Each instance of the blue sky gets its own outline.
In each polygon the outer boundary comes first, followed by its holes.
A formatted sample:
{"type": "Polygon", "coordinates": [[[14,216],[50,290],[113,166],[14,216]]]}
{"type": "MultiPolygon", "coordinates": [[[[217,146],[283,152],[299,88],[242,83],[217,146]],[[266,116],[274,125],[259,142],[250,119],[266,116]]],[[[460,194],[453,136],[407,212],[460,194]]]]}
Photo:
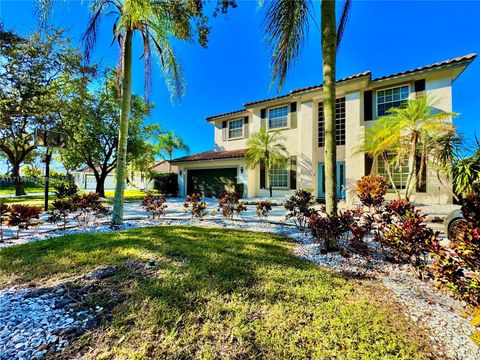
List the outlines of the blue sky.
{"type": "MultiPolygon", "coordinates": [[[[205,121],[205,116],[240,109],[245,102],[277,95],[276,87],[270,88],[270,72],[269,55],[261,27],[263,12],[256,1],[238,0],[238,7],[227,14],[211,21],[212,29],[208,48],[204,49],[195,44],[177,43],[175,47],[183,65],[187,90],[186,95],[180,102],[172,103],[158,67],[155,67],[151,100],[156,104],[149,121],[160,123],[165,130],[173,129],[189,144],[192,153],[211,149],[213,145],[213,127],[205,121]]],[[[367,70],[372,71],[373,78],[472,53],[480,53],[480,28],[479,24],[480,2],[416,1],[354,1],[342,45],[338,56],[337,79],[367,70]]],[[[467,138],[472,138],[476,132],[480,137],[480,94],[479,90],[480,70],[480,57],[455,82],[453,92],[453,110],[462,114],[456,121],[459,131],[467,138]]],[[[295,88],[322,83],[319,21],[311,24],[309,34],[299,61],[289,74],[281,93],[285,93],[295,88]]],[[[79,40],[88,20],[88,1],[60,1],[55,5],[52,22],[55,26],[67,28],[76,45],[81,46],[79,40]]],[[[0,19],[6,27],[27,34],[35,30],[37,22],[34,10],[34,1],[18,0],[0,0],[0,19]]],[[[111,46],[112,18],[104,18],[102,25],[99,40],[92,60],[103,65],[115,65],[117,61],[117,46],[111,46]]],[[[136,38],[133,88],[136,93],[143,94],[143,62],[140,58],[140,40],[136,38]]],[[[313,2],[318,17],[319,2],[313,2]]]]}

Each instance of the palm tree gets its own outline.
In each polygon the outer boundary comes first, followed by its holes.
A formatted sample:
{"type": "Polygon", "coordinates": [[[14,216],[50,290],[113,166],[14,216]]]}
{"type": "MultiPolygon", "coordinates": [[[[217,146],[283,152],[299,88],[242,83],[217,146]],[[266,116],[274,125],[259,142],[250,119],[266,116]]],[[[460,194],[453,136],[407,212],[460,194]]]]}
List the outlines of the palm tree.
{"type": "MultiPolygon", "coordinates": [[[[387,157],[389,152],[394,154],[397,165],[408,161],[408,175],[405,187],[405,198],[409,199],[422,174],[424,167],[428,160],[436,161],[441,160],[438,150],[438,146],[431,146],[442,137],[450,136],[455,129],[453,124],[449,120],[458,114],[436,110],[427,97],[423,96],[418,98],[406,101],[401,107],[392,108],[387,111],[387,115],[381,117],[367,133],[365,144],[366,149],[371,148],[367,152],[374,157],[382,156],[387,157]],[[421,167],[417,169],[417,159],[420,160],[421,167]],[[440,159],[434,159],[437,155],[440,159]]],[[[447,156],[442,153],[442,157],[447,156]]],[[[389,168],[388,163],[385,168],[389,168]]],[[[394,184],[391,178],[392,186],[394,184]]]]}
{"type": "MultiPolygon", "coordinates": [[[[336,183],[336,154],[335,131],[335,105],[336,93],[335,89],[336,63],[336,52],[343,34],[351,5],[351,0],[346,0],[343,8],[338,30],[336,29],[335,0],[321,0],[321,40],[324,84],[323,89],[324,114],[325,122],[325,176],[326,198],[326,209],[328,214],[336,214],[337,210],[336,183]]],[[[309,25],[309,17],[313,19],[312,2],[308,0],[276,0],[269,3],[264,20],[266,33],[269,45],[272,49],[272,81],[278,80],[279,91],[283,85],[289,69],[292,64],[298,60],[309,25]]],[[[332,243],[333,248],[338,247],[332,243]]]]}
{"type": "Polygon", "coordinates": [[[266,185],[269,189],[270,193],[270,197],[272,197],[272,187],[270,179],[270,170],[274,167],[286,167],[289,159],[287,150],[284,144],[284,140],[279,130],[272,132],[268,132],[264,129],[261,129],[247,140],[247,149],[245,157],[247,167],[252,168],[252,169],[259,165],[263,165],[265,169],[265,173],[267,174],[267,181],[266,185]]]}
{"type": "Polygon", "coordinates": [[[184,142],[180,136],[176,135],[174,131],[170,129],[170,131],[159,134],[155,139],[159,142],[155,147],[155,152],[161,154],[164,159],[165,157],[165,152],[168,156],[169,164],[169,172],[172,173],[172,167],[171,163],[173,156],[173,152],[177,150],[183,150],[187,153],[189,152],[189,148],[184,142]]]}
{"type": "MultiPolygon", "coordinates": [[[[173,97],[180,96],[184,94],[184,84],[180,65],[177,60],[170,41],[172,36],[184,40],[193,40],[195,33],[190,22],[195,23],[199,43],[206,48],[207,38],[209,33],[208,18],[204,13],[204,2],[161,1],[143,0],[92,0],[91,5],[91,16],[83,38],[85,45],[85,57],[87,62],[96,43],[99,26],[101,18],[106,15],[115,15],[115,20],[113,26],[113,37],[119,44],[120,60],[118,73],[122,99],[121,105],[119,137],[117,157],[115,197],[112,218],[112,225],[120,225],[123,221],[123,206],[126,171],[127,140],[130,110],[132,73],[132,42],[135,32],[142,40],[145,65],[144,79],[145,95],[147,99],[151,85],[151,75],[152,65],[151,61],[152,47],[160,59],[165,80],[173,97]]],[[[52,7],[53,0],[39,0],[41,20],[44,22],[52,7]]],[[[235,6],[230,2],[218,0],[214,12],[214,16],[219,12],[226,13],[229,6],[235,6]]]]}

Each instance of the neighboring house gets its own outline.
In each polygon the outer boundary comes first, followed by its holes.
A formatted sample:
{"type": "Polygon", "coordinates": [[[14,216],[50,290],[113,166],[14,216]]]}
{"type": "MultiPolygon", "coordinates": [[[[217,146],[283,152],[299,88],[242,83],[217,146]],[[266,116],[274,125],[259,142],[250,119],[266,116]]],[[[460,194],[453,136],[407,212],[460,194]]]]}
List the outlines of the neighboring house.
{"type": "MultiPolygon", "coordinates": [[[[89,167],[85,167],[76,170],[72,172],[77,186],[81,189],[92,190],[96,190],[96,179],[94,173],[89,167]]],[[[126,185],[127,189],[152,189],[154,183],[143,177],[140,172],[136,171],[133,175],[129,174],[129,180],[126,185]]],[[[158,161],[151,168],[154,172],[161,173],[168,173],[170,170],[170,164],[168,160],[161,160],[163,161],[158,161]]],[[[114,171],[109,174],[105,180],[105,190],[115,190],[115,175],[114,171]]],[[[179,167],[172,165],[171,172],[177,173],[179,167]]]]}
{"type": "Polygon", "coordinates": [[[170,168],[170,164],[168,160],[160,160],[162,161],[157,161],[153,167],[151,168],[154,172],[159,173],[167,173],[171,172],[174,173],[178,173],[178,167],[172,164],[170,168]]]}
{"type": "MultiPolygon", "coordinates": [[[[265,172],[263,168],[247,169],[244,157],[248,137],[261,128],[269,130],[281,129],[292,161],[287,168],[271,169],[271,175],[274,196],[284,196],[298,188],[311,188],[318,199],[325,197],[324,178],[324,137],[323,98],[322,84],[290,91],[287,95],[246,103],[243,109],[206,118],[214,127],[215,150],[182,157],[171,161],[179,167],[179,194],[183,195],[197,191],[203,192],[205,196],[216,196],[220,188],[231,188],[234,183],[244,183],[244,197],[268,197],[268,191],[265,187],[265,172]]],[[[346,193],[347,201],[354,202],[355,183],[361,176],[374,172],[384,175],[385,169],[380,160],[372,170],[372,159],[357,150],[362,145],[364,129],[373,125],[376,119],[384,114],[389,108],[401,105],[402,101],[424,95],[436,101],[434,105],[440,111],[452,112],[452,84],[477,55],[471,54],[465,56],[394,74],[373,79],[370,72],[364,72],[337,81],[336,135],[337,151],[337,186],[339,198],[346,193]],[[342,187],[347,189],[342,195],[342,187]]],[[[452,203],[451,181],[444,179],[440,182],[435,171],[427,167],[426,174],[426,186],[416,191],[412,200],[427,203],[452,203]]],[[[393,169],[397,188],[405,187],[407,167],[393,169]]]]}

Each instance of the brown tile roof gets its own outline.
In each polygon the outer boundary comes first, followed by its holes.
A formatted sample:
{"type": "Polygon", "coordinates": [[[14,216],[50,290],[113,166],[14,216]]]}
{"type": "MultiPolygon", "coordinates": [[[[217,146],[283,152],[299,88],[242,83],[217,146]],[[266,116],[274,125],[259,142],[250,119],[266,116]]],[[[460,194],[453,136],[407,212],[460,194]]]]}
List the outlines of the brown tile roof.
{"type": "MultiPolygon", "coordinates": [[[[372,82],[409,74],[426,70],[438,68],[444,66],[456,64],[465,61],[471,62],[476,56],[474,53],[448,60],[417,68],[389,75],[384,76],[371,80],[372,82]]],[[[322,84],[291,90],[288,94],[255,101],[244,103],[245,108],[246,107],[270,101],[290,97],[290,96],[304,92],[321,88],[324,85],[322,84]]],[[[338,83],[356,79],[367,76],[371,77],[371,71],[366,71],[361,73],[355,74],[336,81],[338,83]]],[[[205,118],[208,121],[230,115],[244,112],[246,109],[212,116],[205,118]]]]}
{"type": "Polygon", "coordinates": [[[405,75],[416,72],[433,69],[444,66],[456,64],[465,61],[473,61],[477,55],[474,53],[452,59],[439,62],[425,66],[420,67],[393,74],[380,77],[374,79],[371,81],[378,81],[394,77],[405,75]]]}
{"type": "MultiPolygon", "coordinates": [[[[352,80],[367,76],[371,76],[371,72],[370,71],[366,71],[364,72],[352,75],[336,81],[336,83],[346,82],[344,81],[352,80]]],[[[296,89],[291,91],[290,94],[297,94],[303,92],[320,88],[324,85],[323,84],[319,84],[319,85],[312,86],[296,89]]]]}
{"type": "Polygon", "coordinates": [[[240,109],[242,110],[238,110],[215,115],[206,117],[206,121],[210,121],[216,119],[228,116],[236,114],[240,114],[241,113],[246,112],[246,109],[240,109]]]}
{"type": "Polygon", "coordinates": [[[218,151],[212,150],[186,156],[172,160],[172,163],[185,162],[194,161],[217,160],[223,159],[238,158],[243,158],[245,154],[246,150],[244,148],[239,150],[223,151],[218,151]]]}

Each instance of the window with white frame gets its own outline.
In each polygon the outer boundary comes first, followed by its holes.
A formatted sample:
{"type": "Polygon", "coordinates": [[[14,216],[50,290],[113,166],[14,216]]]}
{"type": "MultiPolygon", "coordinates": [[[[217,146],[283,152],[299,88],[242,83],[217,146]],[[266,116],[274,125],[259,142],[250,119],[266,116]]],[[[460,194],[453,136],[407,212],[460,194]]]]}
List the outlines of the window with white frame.
{"type": "MultiPolygon", "coordinates": [[[[335,111],[336,125],[336,145],[346,145],[346,108],[345,97],[336,99],[336,107],[335,111]]],[[[325,127],[324,110],[323,103],[318,103],[318,147],[325,147],[325,127]]]]}
{"type": "Polygon", "coordinates": [[[273,109],[269,109],[269,129],[282,128],[287,127],[288,125],[288,106],[284,106],[284,107],[275,108],[273,109]]]}
{"type": "Polygon", "coordinates": [[[243,127],[244,121],[243,119],[239,119],[237,120],[233,120],[228,123],[228,135],[229,139],[239,138],[243,137],[243,127]]]}
{"type": "MultiPolygon", "coordinates": [[[[405,189],[409,173],[408,161],[404,161],[400,164],[396,164],[398,163],[394,160],[394,154],[388,154],[388,165],[390,169],[391,174],[396,187],[399,189],[405,189]]],[[[387,165],[383,157],[379,157],[377,164],[377,173],[383,177],[388,181],[389,177],[387,169],[387,165]]]]}
{"type": "Polygon", "coordinates": [[[283,188],[289,187],[288,186],[288,170],[285,168],[283,168],[275,166],[270,169],[269,172],[270,183],[272,187],[283,188]]]}
{"type": "Polygon", "coordinates": [[[383,116],[386,114],[387,110],[393,107],[399,107],[408,99],[409,95],[409,85],[402,86],[388,89],[386,89],[377,91],[377,117],[383,116]]]}

